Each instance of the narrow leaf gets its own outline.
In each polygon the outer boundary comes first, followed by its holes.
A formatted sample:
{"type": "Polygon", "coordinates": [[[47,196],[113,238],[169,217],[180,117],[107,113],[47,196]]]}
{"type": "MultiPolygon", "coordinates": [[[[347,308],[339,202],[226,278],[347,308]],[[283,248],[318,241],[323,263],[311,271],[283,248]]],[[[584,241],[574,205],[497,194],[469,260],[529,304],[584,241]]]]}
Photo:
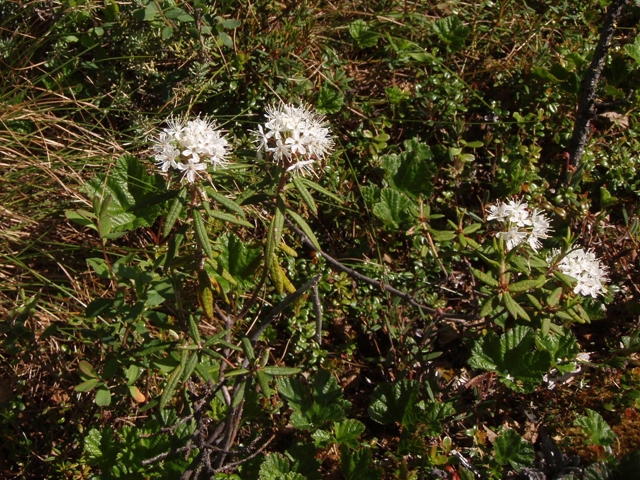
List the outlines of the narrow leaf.
{"type": "Polygon", "coordinates": [[[196,209],[192,209],[192,215],[194,222],[194,227],[197,238],[203,251],[209,258],[213,258],[213,254],[210,242],[207,233],[203,219],[200,211],[196,209]]]}
{"type": "Polygon", "coordinates": [[[251,228],[255,227],[252,224],[231,214],[226,213],[218,210],[210,210],[208,213],[210,217],[227,222],[251,228]]]}
{"type": "Polygon", "coordinates": [[[243,218],[247,218],[244,210],[239,204],[222,194],[210,188],[206,188],[207,194],[217,202],[229,210],[239,215],[243,218]]]}
{"type": "Polygon", "coordinates": [[[317,215],[317,207],[314,200],[309,191],[304,184],[301,179],[303,177],[293,177],[293,183],[300,194],[302,199],[312,212],[317,215]]]}
{"type": "Polygon", "coordinates": [[[484,283],[489,285],[490,286],[494,287],[498,287],[500,283],[489,274],[477,269],[473,268],[471,268],[471,272],[472,272],[474,276],[484,283]]]}
{"type": "Polygon", "coordinates": [[[173,201],[165,220],[162,233],[163,237],[167,237],[179,217],[183,207],[183,203],[186,196],[186,190],[184,187],[179,193],[177,197],[173,201]]]}
{"type": "MultiPolygon", "coordinates": [[[[162,410],[166,406],[168,402],[172,397],[175,390],[182,375],[184,368],[183,362],[175,367],[168,379],[159,402],[159,409],[162,410]]],[[[182,354],[184,358],[187,354],[186,350],[182,354]]]]}
{"type": "Polygon", "coordinates": [[[316,183],[306,178],[300,178],[301,182],[307,187],[333,199],[341,204],[344,203],[342,199],[323,187],[316,183]]]}
{"type": "Polygon", "coordinates": [[[291,210],[287,210],[287,212],[292,219],[294,220],[309,239],[316,249],[320,252],[321,248],[315,235],[305,220],[299,215],[295,212],[291,210]]]}

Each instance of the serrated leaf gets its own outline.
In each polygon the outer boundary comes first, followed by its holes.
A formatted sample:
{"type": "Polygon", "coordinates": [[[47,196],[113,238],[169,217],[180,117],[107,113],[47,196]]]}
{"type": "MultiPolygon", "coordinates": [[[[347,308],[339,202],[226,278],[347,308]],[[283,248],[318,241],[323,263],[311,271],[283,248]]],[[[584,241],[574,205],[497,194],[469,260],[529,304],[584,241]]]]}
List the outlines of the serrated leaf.
{"type": "Polygon", "coordinates": [[[84,189],[91,199],[101,199],[111,197],[106,213],[112,222],[111,231],[116,232],[128,231],[143,226],[151,226],[155,220],[163,211],[165,202],[175,194],[166,190],[166,183],[160,175],[149,175],[143,165],[133,156],[126,155],[119,158],[108,176],[100,174],[85,184],[84,189]]]}
{"type": "Polygon", "coordinates": [[[336,442],[340,444],[344,444],[349,446],[356,449],[359,445],[358,438],[365,430],[365,425],[361,422],[355,419],[348,419],[334,424],[334,434],[336,442]]]}
{"type": "Polygon", "coordinates": [[[365,21],[359,19],[352,22],[349,26],[349,33],[359,48],[369,48],[375,46],[378,42],[379,38],[379,34],[371,30],[365,21]]]}
{"type": "Polygon", "coordinates": [[[589,443],[605,447],[611,445],[615,442],[616,436],[615,434],[601,415],[594,411],[586,408],[587,415],[576,419],[574,424],[582,429],[584,434],[587,436],[589,443]]]}
{"type": "Polygon", "coordinates": [[[404,142],[404,151],[397,155],[384,155],[381,159],[381,165],[385,172],[390,186],[397,190],[406,194],[411,198],[415,198],[419,196],[428,197],[433,193],[434,189],[432,182],[432,178],[436,175],[437,169],[431,149],[427,144],[421,143],[414,139],[411,139],[404,142]]]}
{"type": "Polygon", "coordinates": [[[405,195],[400,192],[390,188],[384,188],[380,194],[380,202],[374,205],[373,210],[374,215],[381,219],[386,226],[395,229],[401,228],[403,226],[407,225],[412,218],[411,212],[416,209],[414,203],[405,195]]]}
{"type": "Polygon", "coordinates": [[[505,465],[509,464],[514,469],[519,470],[525,467],[532,465],[535,459],[535,455],[533,447],[530,443],[524,440],[513,430],[507,430],[500,435],[494,440],[495,460],[501,465],[505,465]]]}
{"type": "Polygon", "coordinates": [[[417,382],[410,380],[402,380],[394,384],[384,383],[380,384],[376,387],[372,396],[372,400],[368,410],[370,417],[375,421],[382,424],[398,423],[404,426],[409,426],[411,417],[411,411],[415,406],[418,393],[417,382]]]}
{"type": "Polygon", "coordinates": [[[334,114],[340,111],[344,102],[344,98],[341,92],[336,88],[329,84],[325,83],[321,89],[318,98],[316,108],[318,112],[325,114],[334,114]]]}
{"type": "Polygon", "coordinates": [[[465,26],[457,16],[449,16],[435,21],[433,27],[438,37],[453,51],[458,51],[463,47],[466,39],[469,34],[470,30],[467,26],[465,26]]]}

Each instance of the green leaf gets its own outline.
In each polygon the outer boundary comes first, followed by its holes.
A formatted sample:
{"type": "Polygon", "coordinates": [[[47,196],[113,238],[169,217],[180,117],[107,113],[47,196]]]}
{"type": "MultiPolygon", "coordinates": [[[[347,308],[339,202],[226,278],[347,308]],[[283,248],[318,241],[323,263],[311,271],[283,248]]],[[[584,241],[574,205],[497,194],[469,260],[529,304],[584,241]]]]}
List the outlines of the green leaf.
{"type": "Polygon", "coordinates": [[[548,372],[552,362],[551,354],[547,350],[542,351],[535,349],[535,339],[532,328],[518,325],[499,337],[490,333],[476,341],[472,349],[472,355],[468,362],[471,367],[495,372],[499,374],[503,383],[516,391],[529,392],[535,389],[540,383],[544,374],[548,372]]]}
{"type": "Polygon", "coordinates": [[[310,227],[302,217],[292,210],[287,210],[288,215],[291,217],[309,239],[316,249],[320,251],[322,250],[317,239],[315,235],[310,227]]]}
{"type": "MultiPolygon", "coordinates": [[[[159,408],[160,410],[164,409],[167,404],[172,397],[184,370],[185,364],[181,360],[181,363],[175,367],[167,380],[162,394],[159,403],[159,408]]],[[[185,358],[187,354],[186,349],[182,353],[182,357],[185,358]]]]}
{"type": "Polygon", "coordinates": [[[92,428],[87,435],[84,440],[84,452],[88,454],[89,462],[93,463],[102,458],[103,457],[102,446],[102,434],[97,428],[92,428]]]}
{"type": "Polygon", "coordinates": [[[624,46],[624,52],[629,56],[634,59],[637,64],[640,64],[640,36],[637,36],[633,44],[628,44],[624,46]]]}
{"type": "Polygon", "coordinates": [[[371,403],[368,409],[370,417],[375,421],[382,424],[398,423],[406,427],[412,426],[412,420],[415,420],[415,406],[417,402],[418,388],[418,382],[411,380],[402,380],[394,384],[384,383],[377,385],[373,393],[371,403]]]}
{"type": "Polygon", "coordinates": [[[472,267],[470,269],[473,275],[478,279],[484,283],[490,286],[494,287],[498,287],[500,282],[491,276],[491,273],[486,273],[472,267]]]}
{"type": "Polygon", "coordinates": [[[246,379],[241,381],[235,390],[231,405],[233,409],[238,406],[244,400],[246,389],[250,380],[246,379]]]}
{"type": "Polygon", "coordinates": [[[333,114],[340,111],[344,102],[344,98],[341,92],[330,84],[325,83],[320,91],[316,107],[318,112],[326,114],[333,114]]]}
{"type": "Polygon", "coordinates": [[[109,176],[101,174],[86,183],[84,190],[91,199],[103,199],[111,197],[106,213],[112,222],[111,231],[118,232],[133,230],[142,226],[151,226],[155,220],[164,211],[166,200],[175,194],[171,192],[166,192],[166,183],[160,175],[149,175],[143,165],[134,157],[126,155],[118,159],[109,176]]]}
{"type": "Polygon", "coordinates": [[[521,318],[526,320],[531,321],[530,317],[528,315],[522,307],[512,297],[508,292],[503,292],[503,300],[507,309],[511,314],[515,318],[521,318]]]}
{"type": "Polygon", "coordinates": [[[593,410],[587,409],[586,410],[587,415],[576,419],[575,425],[581,428],[583,432],[587,437],[589,443],[605,447],[610,446],[615,442],[616,436],[602,416],[593,410]]]}
{"type": "Polygon", "coordinates": [[[352,448],[357,448],[359,445],[358,438],[365,430],[365,425],[360,421],[353,419],[348,419],[341,422],[334,424],[334,435],[337,443],[347,445],[352,448]]]}
{"type": "Polygon", "coordinates": [[[163,228],[162,233],[163,237],[167,237],[179,217],[183,207],[187,192],[187,188],[182,188],[172,203],[167,214],[163,228]]]}
{"type": "Polygon", "coordinates": [[[301,180],[301,177],[295,176],[292,181],[296,189],[300,194],[301,197],[305,203],[312,212],[317,215],[317,207],[314,200],[309,191],[301,180]]]}
{"type": "Polygon", "coordinates": [[[371,30],[365,21],[359,19],[349,24],[349,33],[355,42],[356,45],[361,49],[373,47],[378,43],[379,35],[378,33],[371,30]]]}
{"type": "Polygon", "coordinates": [[[285,216],[285,205],[281,198],[278,198],[275,214],[269,226],[265,250],[265,268],[266,268],[273,263],[275,250],[281,239],[285,216]]]}
{"type": "Polygon", "coordinates": [[[385,170],[390,186],[397,190],[406,194],[411,198],[415,198],[419,196],[428,197],[432,194],[434,190],[432,180],[436,173],[437,169],[431,149],[428,145],[421,143],[414,139],[404,141],[404,152],[398,155],[386,155],[381,158],[381,166],[385,170]]]}
{"type": "Polygon", "coordinates": [[[271,366],[264,367],[264,372],[269,375],[274,376],[288,376],[295,375],[301,372],[300,368],[289,367],[271,366]]]}
{"type": "Polygon", "coordinates": [[[172,37],[174,32],[173,28],[169,26],[164,26],[161,32],[161,36],[162,40],[166,40],[172,37]]]}
{"type": "Polygon", "coordinates": [[[239,215],[243,218],[246,218],[246,214],[243,208],[237,203],[226,196],[218,192],[211,187],[207,187],[205,190],[207,194],[217,202],[223,206],[230,211],[239,215]]]}
{"type": "Polygon", "coordinates": [[[243,226],[250,228],[252,228],[255,226],[250,223],[233,215],[217,210],[210,210],[207,214],[211,217],[222,221],[243,226]]]}
{"type": "Polygon", "coordinates": [[[524,280],[508,285],[509,292],[522,292],[542,287],[546,282],[546,276],[542,275],[536,279],[524,280]]]}
{"type": "Polygon", "coordinates": [[[380,470],[371,467],[372,457],[370,449],[364,448],[357,450],[352,450],[344,444],[339,447],[340,455],[340,471],[346,480],[376,480],[380,478],[380,470]]]}
{"type": "Polygon", "coordinates": [[[485,317],[489,315],[494,311],[497,298],[497,297],[498,296],[495,295],[488,297],[485,301],[480,312],[480,317],[485,317]]]}
{"type": "Polygon", "coordinates": [[[428,226],[427,230],[431,235],[434,241],[439,242],[448,242],[456,238],[456,233],[452,231],[442,230],[436,230],[429,227],[428,226]]]}
{"type": "Polygon", "coordinates": [[[66,210],[65,213],[66,218],[73,222],[82,226],[91,228],[97,231],[97,226],[95,221],[96,215],[92,213],[85,210],[78,209],[76,210],[66,210]]]}
{"type": "Polygon", "coordinates": [[[83,382],[75,387],[74,390],[78,392],[86,392],[91,390],[96,387],[96,385],[100,382],[97,378],[93,378],[83,382]]]}
{"type": "Polygon", "coordinates": [[[96,405],[104,407],[105,406],[109,406],[111,402],[111,394],[109,389],[105,388],[98,388],[97,392],[96,390],[95,401],[96,405]]]}
{"type": "Polygon", "coordinates": [[[259,476],[259,480],[306,480],[304,476],[291,470],[290,461],[278,453],[271,453],[266,456],[260,467],[259,476]]]}
{"type": "Polygon", "coordinates": [[[191,212],[191,215],[193,219],[194,229],[199,243],[201,247],[203,252],[208,258],[213,259],[213,253],[206,228],[200,211],[194,208],[191,212]]]}
{"type": "Polygon", "coordinates": [[[242,348],[246,356],[250,363],[253,363],[255,360],[255,353],[253,347],[249,338],[245,336],[246,337],[243,337],[241,341],[242,345],[242,348]]]}
{"type": "Polygon", "coordinates": [[[93,378],[97,378],[97,375],[93,366],[88,362],[82,359],[79,363],[79,370],[87,376],[93,378]]]}
{"type": "Polygon", "coordinates": [[[133,385],[140,375],[140,367],[134,364],[131,364],[125,371],[125,377],[127,380],[127,385],[133,385]]]}
{"type": "Polygon", "coordinates": [[[342,199],[336,195],[315,182],[312,181],[304,177],[298,177],[301,183],[303,183],[306,187],[316,191],[334,200],[340,204],[344,203],[342,199]]]}
{"type": "Polygon", "coordinates": [[[380,198],[380,202],[373,206],[373,214],[383,221],[386,226],[394,229],[398,229],[408,224],[412,217],[411,212],[416,210],[414,203],[405,195],[391,188],[386,188],[381,191],[380,198]]]}
{"type": "Polygon", "coordinates": [[[524,440],[513,430],[506,430],[494,440],[495,460],[501,465],[509,465],[516,470],[518,470],[532,465],[535,459],[535,455],[533,447],[530,443],[524,440]]]}
{"type": "Polygon", "coordinates": [[[436,34],[452,51],[458,51],[463,47],[466,39],[470,32],[470,29],[462,23],[460,19],[456,16],[449,16],[435,21],[433,27],[436,34]]]}

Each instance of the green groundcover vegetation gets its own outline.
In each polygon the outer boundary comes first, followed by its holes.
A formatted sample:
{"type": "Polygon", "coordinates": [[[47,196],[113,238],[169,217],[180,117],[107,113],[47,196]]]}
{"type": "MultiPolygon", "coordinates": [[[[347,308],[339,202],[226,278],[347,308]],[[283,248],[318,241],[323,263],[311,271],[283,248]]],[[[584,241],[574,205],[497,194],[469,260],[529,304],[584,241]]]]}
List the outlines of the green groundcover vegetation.
{"type": "Polygon", "coordinates": [[[640,4],[635,0],[439,0],[185,0],[0,0],[0,478],[178,479],[612,479],[636,479],[640,465],[640,345],[639,196],[640,4]],[[608,23],[612,34],[587,117],[578,108],[608,23]],[[587,118],[585,152],[577,159],[570,150],[578,120],[587,118]],[[619,3],[623,12],[612,21],[607,17],[619,3]]]}

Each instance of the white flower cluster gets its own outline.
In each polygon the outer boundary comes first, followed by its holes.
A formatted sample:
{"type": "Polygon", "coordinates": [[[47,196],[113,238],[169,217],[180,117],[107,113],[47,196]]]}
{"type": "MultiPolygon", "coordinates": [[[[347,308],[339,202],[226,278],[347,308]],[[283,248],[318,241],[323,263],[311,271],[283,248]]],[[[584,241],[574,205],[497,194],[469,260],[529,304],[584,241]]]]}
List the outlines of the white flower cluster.
{"type": "Polygon", "coordinates": [[[308,106],[297,107],[289,104],[282,103],[278,106],[268,107],[266,111],[267,122],[263,126],[258,124],[258,131],[255,132],[257,139],[259,156],[263,152],[268,152],[272,154],[273,161],[283,166],[287,172],[297,173],[314,172],[313,165],[316,161],[323,160],[331,151],[334,145],[330,131],[326,124],[324,117],[311,111],[308,106]]]}
{"type": "Polygon", "coordinates": [[[156,139],[153,147],[154,157],[158,166],[163,172],[167,172],[170,168],[182,171],[184,179],[193,184],[200,171],[205,171],[208,163],[215,168],[227,166],[228,162],[225,158],[228,153],[228,142],[220,130],[216,128],[216,122],[205,117],[189,121],[185,119],[176,119],[172,117],[168,121],[168,128],[163,129],[156,139]]]}
{"type": "Polygon", "coordinates": [[[527,203],[519,200],[512,199],[505,203],[498,201],[495,205],[491,205],[488,209],[488,213],[487,220],[497,220],[506,225],[506,230],[498,233],[498,236],[505,241],[507,250],[511,250],[522,243],[526,241],[534,251],[538,251],[542,245],[540,241],[549,237],[548,232],[551,230],[549,220],[542,212],[537,209],[530,210],[527,203]]]}
{"type": "MultiPolygon", "coordinates": [[[[558,269],[563,273],[576,279],[577,283],[574,289],[574,293],[585,296],[589,295],[595,298],[603,291],[604,284],[608,279],[607,270],[593,252],[581,248],[577,248],[569,252],[562,258],[558,264],[558,269]]],[[[557,257],[558,250],[551,253],[553,258],[557,257]]]]}

